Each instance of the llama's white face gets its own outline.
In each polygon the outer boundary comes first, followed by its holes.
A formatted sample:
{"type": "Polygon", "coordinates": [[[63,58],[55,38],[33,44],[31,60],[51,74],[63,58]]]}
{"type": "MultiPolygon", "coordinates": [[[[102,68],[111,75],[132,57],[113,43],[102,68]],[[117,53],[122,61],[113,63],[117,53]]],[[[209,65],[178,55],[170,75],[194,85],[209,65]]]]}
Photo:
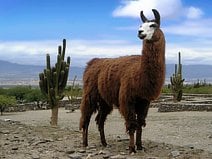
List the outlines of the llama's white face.
{"type": "Polygon", "coordinates": [[[138,32],[138,36],[140,39],[151,40],[155,31],[155,30],[158,26],[157,23],[153,22],[147,22],[143,23],[143,25],[139,28],[138,32]]]}

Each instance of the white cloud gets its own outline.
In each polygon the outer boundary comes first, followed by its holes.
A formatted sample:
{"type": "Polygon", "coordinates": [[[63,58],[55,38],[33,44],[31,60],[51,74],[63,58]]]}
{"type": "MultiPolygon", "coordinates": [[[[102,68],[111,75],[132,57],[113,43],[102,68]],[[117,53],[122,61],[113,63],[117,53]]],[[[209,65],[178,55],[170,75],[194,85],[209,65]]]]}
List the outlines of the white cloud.
{"type": "Polygon", "coordinates": [[[199,37],[197,38],[203,37],[207,38],[208,37],[212,38],[212,29],[211,31],[212,25],[212,19],[199,19],[197,20],[188,20],[178,24],[166,26],[163,29],[165,33],[167,33],[177,35],[188,36],[199,37]]]}
{"type": "Polygon", "coordinates": [[[198,18],[202,17],[203,13],[204,14],[202,10],[198,8],[191,6],[193,7],[189,7],[187,10],[187,18],[192,19],[200,19],[198,18]]]}
{"type": "MultiPolygon", "coordinates": [[[[212,58],[211,47],[210,46],[212,43],[211,44],[203,45],[197,45],[194,43],[189,45],[185,44],[184,45],[182,44],[168,43],[166,49],[166,58],[168,63],[177,63],[178,53],[180,50],[182,58],[182,63],[185,64],[210,64],[210,66],[212,62],[212,58]]],[[[203,42],[204,44],[204,41],[203,42]]]]}
{"type": "MultiPolygon", "coordinates": [[[[90,59],[96,57],[116,57],[125,55],[136,54],[140,54],[139,46],[128,43],[130,42],[119,40],[104,40],[100,41],[72,40],[67,40],[67,48],[66,55],[71,57],[73,59],[72,64],[75,65],[84,65],[90,59]]],[[[51,60],[56,61],[57,47],[62,42],[54,40],[51,41],[32,41],[28,42],[22,41],[18,42],[16,41],[4,42],[0,42],[0,59],[6,60],[17,63],[31,64],[40,65],[45,65],[45,57],[48,52],[51,56],[51,60]]]]}
{"type": "Polygon", "coordinates": [[[160,13],[162,17],[171,18],[176,16],[176,14],[178,15],[182,13],[180,12],[178,12],[182,9],[182,5],[181,0],[141,0],[127,0],[123,1],[122,0],[122,4],[116,8],[113,12],[113,16],[116,17],[133,17],[135,18],[140,16],[140,12],[142,9],[147,17],[152,17],[152,11],[150,11],[154,8],[157,9],[160,13]]]}
{"type": "Polygon", "coordinates": [[[45,63],[45,57],[47,53],[52,54],[50,55],[55,55],[57,51],[57,46],[62,43],[60,42],[55,40],[55,41],[48,40],[46,41],[0,41],[0,59],[22,64],[35,64],[44,65],[45,63]]]}
{"type": "Polygon", "coordinates": [[[171,19],[173,19],[179,17],[185,17],[189,19],[197,19],[201,17],[204,14],[202,10],[199,8],[192,6],[183,6],[182,1],[183,0],[123,0],[121,4],[113,11],[113,16],[116,17],[129,17],[138,18],[140,15],[140,11],[143,10],[145,15],[150,18],[150,17],[153,18],[152,11],[150,11],[154,8],[158,10],[159,11],[162,18],[171,19]]]}
{"type": "MultiPolygon", "coordinates": [[[[119,40],[104,40],[100,41],[90,40],[67,40],[67,50],[66,55],[71,56],[72,60],[72,66],[84,66],[91,59],[97,57],[116,57],[135,54],[141,54],[141,43],[136,44],[132,44],[131,42],[119,40]]],[[[14,42],[0,42],[0,59],[23,64],[30,64],[45,65],[45,57],[46,53],[51,53],[51,61],[55,63],[57,51],[57,47],[62,41],[54,41],[46,41],[14,42]]],[[[184,64],[212,64],[212,55],[211,50],[212,42],[208,41],[192,41],[183,41],[180,43],[173,43],[167,42],[166,53],[166,57],[167,63],[176,63],[177,54],[180,50],[182,53],[182,59],[184,64]]]]}

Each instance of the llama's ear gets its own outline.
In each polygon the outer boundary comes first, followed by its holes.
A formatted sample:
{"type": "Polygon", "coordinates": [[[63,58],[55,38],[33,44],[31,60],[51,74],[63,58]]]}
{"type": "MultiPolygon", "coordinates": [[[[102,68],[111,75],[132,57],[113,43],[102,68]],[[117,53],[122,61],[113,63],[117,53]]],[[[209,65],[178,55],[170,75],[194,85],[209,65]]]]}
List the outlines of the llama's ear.
{"type": "Polygon", "coordinates": [[[140,13],[140,15],[141,19],[144,23],[148,21],[148,20],[144,15],[142,10],[140,13]]]}
{"type": "Polygon", "coordinates": [[[159,12],[155,9],[152,9],[153,13],[155,17],[155,21],[158,25],[159,27],[160,25],[160,16],[159,12]]]}

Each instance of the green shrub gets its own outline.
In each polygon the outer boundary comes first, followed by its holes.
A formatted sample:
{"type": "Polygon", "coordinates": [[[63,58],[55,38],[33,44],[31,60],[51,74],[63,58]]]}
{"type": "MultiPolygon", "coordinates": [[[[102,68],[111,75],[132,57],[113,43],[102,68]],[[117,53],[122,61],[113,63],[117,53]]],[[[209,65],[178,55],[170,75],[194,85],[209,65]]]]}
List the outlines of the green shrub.
{"type": "Polygon", "coordinates": [[[4,111],[6,107],[15,105],[16,103],[16,101],[15,97],[10,97],[12,96],[9,97],[4,95],[0,95],[0,107],[1,115],[3,115],[3,111],[4,111]]]}

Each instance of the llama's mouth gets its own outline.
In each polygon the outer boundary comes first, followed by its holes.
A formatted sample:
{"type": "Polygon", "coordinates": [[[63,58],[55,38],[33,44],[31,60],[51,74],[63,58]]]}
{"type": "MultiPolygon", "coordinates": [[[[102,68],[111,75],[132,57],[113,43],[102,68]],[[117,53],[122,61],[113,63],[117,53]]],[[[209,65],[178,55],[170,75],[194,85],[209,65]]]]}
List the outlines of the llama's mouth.
{"type": "Polygon", "coordinates": [[[143,34],[142,34],[138,34],[138,37],[141,39],[143,39],[147,36],[143,34]]]}

